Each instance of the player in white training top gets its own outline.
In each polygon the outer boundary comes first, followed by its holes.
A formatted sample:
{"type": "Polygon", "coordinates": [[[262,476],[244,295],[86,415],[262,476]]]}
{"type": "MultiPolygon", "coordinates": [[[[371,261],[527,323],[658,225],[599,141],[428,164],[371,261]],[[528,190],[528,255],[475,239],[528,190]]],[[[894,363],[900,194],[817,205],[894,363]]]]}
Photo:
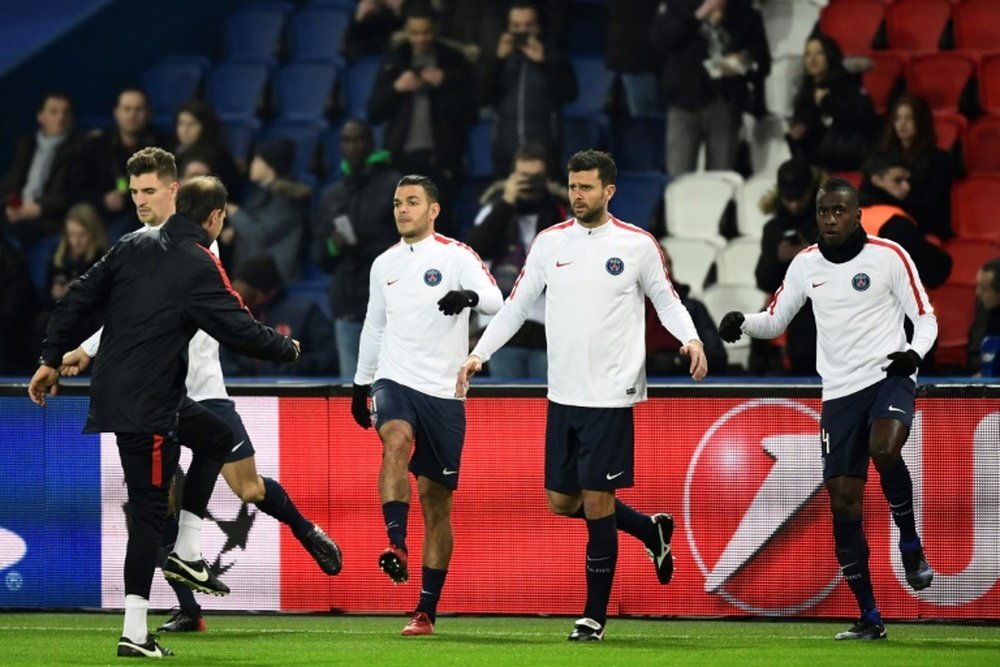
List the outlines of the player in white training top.
{"type": "Polygon", "coordinates": [[[374,423],[384,447],[379,479],[379,491],[390,545],[381,555],[378,563],[395,584],[408,581],[406,534],[410,495],[407,465],[416,479],[425,528],[421,592],[416,610],[402,635],[432,635],[438,602],[452,553],[453,537],[450,515],[453,493],[457,486],[465,428],[464,402],[454,397],[454,376],[468,352],[469,308],[488,315],[498,311],[503,296],[479,256],[466,245],[433,232],[440,208],[437,186],[427,176],[407,175],[398,182],[393,201],[394,216],[401,241],[376,258],[371,268],[369,301],[361,336],[351,407],[354,420],[365,429],[374,423]],[[371,413],[366,405],[371,392],[371,413]],[[411,459],[410,447],[416,441],[411,459]]]}
{"type": "Polygon", "coordinates": [[[869,549],[862,527],[862,502],[870,458],[874,463],[900,535],[899,546],[908,584],[917,591],[930,586],[934,573],[925,558],[914,519],[912,482],[901,452],[913,420],[916,370],[937,337],[937,321],[911,257],[895,242],[865,234],[857,192],[845,179],[830,178],[818,190],[816,211],[820,235],[818,243],[800,252],[791,262],[783,284],[766,310],[755,314],[727,313],[719,326],[723,340],[734,342],[744,333],[761,338],[778,337],[807,299],[811,299],[817,327],[817,368],[824,384],[821,429],[823,476],[830,498],[837,558],[844,576],[856,598],[862,615],[850,630],[837,634],[836,639],[881,639],[887,636],[873,593],[868,564],[869,549]],[[913,321],[913,340],[906,342],[904,316],[913,321]]]}
{"type": "Polygon", "coordinates": [[[470,378],[522,325],[536,299],[544,292],[548,367],[548,404],[545,458],[545,486],[551,510],[557,514],[586,519],[589,537],[586,558],[587,600],[583,617],[576,622],[570,641],[602,640],[617,557],[617,528],[636,537],[645,544],[661,584],[668,583],[674,571],[670,545],[674,519],[668,514],[643,515],[615,498],[615,489],[633,487],[633,404],[646,399],[644,298],[650,298],[663,325],[680,341],[686,341],[680,352],[690,357],[690,374],[697,381],[707,374],[707,362],[692,319],[671,285],[659,244],[648,232],[610,216],[607,205],[615,193],[616,165],[608,154],[593,150],[576,153],[568,162],[570,200],[575,218],[540,232],[531,246],[523,270],[501,311],[494,317],[459,373],[455,394],[465,396],[470,378]]]}

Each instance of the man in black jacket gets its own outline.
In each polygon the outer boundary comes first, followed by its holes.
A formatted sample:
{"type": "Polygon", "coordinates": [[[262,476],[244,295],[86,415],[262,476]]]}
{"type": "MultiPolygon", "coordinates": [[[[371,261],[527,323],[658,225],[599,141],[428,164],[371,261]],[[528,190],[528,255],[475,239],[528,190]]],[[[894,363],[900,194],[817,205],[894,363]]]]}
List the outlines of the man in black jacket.
{"type": "MultiPolygon", "coordinates": [[[[225,217],[226,189],[216,178],[204,177],[191,180],[177,192],[177,212],[157,234],[137,233],[127,235],[70,288],[51,316],[39,366],[29,386],[29,397],[42,406],[47,393],[55,396],[63,353],[74,347],[87,332],[79,329],[86,316],[98,310],[106,313],[101,352],[95,363],[86,432],[115,432],[129,495],[129,538],[125,561],[125,623],[117,655],[129,657],[158,657],[171,654],[145,628],[149,594],[167,509],[169,485],[179,458],[178,429],[191,433],[184,441],[194,452],[183,495],[183,511],[202,518],[233,435],[227,424],[187,398],[184,389],[188,342],[197,329],[202,328],[228,346],[262,358],[296,361],[299,355],[298,343],[256,322],[230,287],[228,276],[207,247],[220,233],[225,217]]],[[[201,591],[222,596],[229,589],[217,579],[201,556],[198,526],[183,526],[174,549],[163,568],[166,576],[201,591]]]]}

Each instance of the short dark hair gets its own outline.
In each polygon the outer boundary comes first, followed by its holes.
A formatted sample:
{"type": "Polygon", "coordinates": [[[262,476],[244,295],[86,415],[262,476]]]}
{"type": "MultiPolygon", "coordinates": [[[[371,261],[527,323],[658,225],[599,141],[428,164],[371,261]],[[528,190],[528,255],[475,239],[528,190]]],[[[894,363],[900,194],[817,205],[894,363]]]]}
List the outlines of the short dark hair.
{"type": "Polygon", "coordinates": [[[616,164],[608,153],[595,150],[585,150],[572,154],[567,163],[567,169],[568,173],[597,170],[599,179],[604,186],[616,184],[617,170],[616,164]]]}
{"type": "Polygon", "coordinates": [[[179,188],[176,198],[176,213],[200,224],[206,221],[214,210],[226,209],[228,192],[221,180],[214,176],[200,176],[191,179],[179,188]]]}
{"type": "Polygon", "coordinates": [[[144,88],[134,85],[129,85],[120,90],[116,98],[116,107],[120,102],[120,100],[123,95],[129,93],[135,93],[141,95],[147,107],[149,107],[149,96],[144,88]]]}
{"type": "Polygon", "coordinates": [[[73,106],[72,100],[67,92],[57,90],[50,90],[43,94],[38,107],[38,111],[41,111],[49,99],[60,99],[66,101],[72,112],[73,106]]]}
{"type": "Polygon", "coordinates": [[[873,176],[884,176],[890,169],[897,168],[904,168],[909,170],[909,166],[904,158],[900,154],[893,151],[878,151],[869,157],[865,162],[862,169],[863,177],[865,182],[869,181],[873,176]]]}
{"type": "Polygon", "coordinates": [[[402,177],[397,184],[397,188],[405,186],[414,185],[422,187],[431,203],[436,203],[440,201],[440,197],[439,190],[435,183],[427,176],[415,174],[410,174],[402,177]]]}
{"type": "Polygon", "coordinates": [[[439,15],[430,2],[424,1],[407,2],[403,10],[403,15],[404,21],[411,18],[418,19],[426,19],[431,21],[437,23],[439,19],[439,15]]]}
{"type": "Polygon", "coordinates": [[[981,271],[992,273],[991,284],[992,289],[996,290],[1000,290],[1000,257],[998,257],[987,261],[981,266],[981,271]]]}
{"type": "Polygon", "coordinates": [[[844,192],[848,194],[852,205],[857,206],[859,202],[859,197],[858,192],[852,183],[843,178],[837,177],[830,177],[821,185],[816,196],[818,197],[819,193],[844,192]]]}
{"type": "Polygon", "coordinates": [[[177,167],[175,159],[172,153],[157,147],[146,147],[134,153],[126,163],[126,171],[129,176],[138,176],[149,173],[154,173],[162,180],[169,182],[177,181],[177,167]]]}
{"type": "Polygon", "coordinates": [[[545,147],[540,144],[534,142],[522,144],[516,150],[511,166],[513,170],[517,161],[540,161],[544,163],[547,171],[550,165],[551,156],[545,147]]]}

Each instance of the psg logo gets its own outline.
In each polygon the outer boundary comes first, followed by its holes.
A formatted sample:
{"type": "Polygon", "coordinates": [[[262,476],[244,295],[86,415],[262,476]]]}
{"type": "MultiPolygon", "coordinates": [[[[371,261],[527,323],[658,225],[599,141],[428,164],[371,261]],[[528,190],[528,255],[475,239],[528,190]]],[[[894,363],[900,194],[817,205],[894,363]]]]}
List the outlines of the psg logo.
{"type": "Polygon", "coordinates": [[[852,287],[857,291],[862,292],[867,290],[870,286],[870,277],[865,273],[857,273],[852,279],[852,287]]]}
{"type": "Polygon", "coordinates": [[[425,284],[432,287],[436,286],[440,283],[442,279],[442,275],[440,271],[436,269],[430,269],[425,272],[423,279],[425,284]]]}
{"type": "Polygon", "coordinates": [[[612,257],[606,261],[606,269],[610,275],[616,276],[622,273],[624,269],[624,262],[620,258],[612,257]]]}

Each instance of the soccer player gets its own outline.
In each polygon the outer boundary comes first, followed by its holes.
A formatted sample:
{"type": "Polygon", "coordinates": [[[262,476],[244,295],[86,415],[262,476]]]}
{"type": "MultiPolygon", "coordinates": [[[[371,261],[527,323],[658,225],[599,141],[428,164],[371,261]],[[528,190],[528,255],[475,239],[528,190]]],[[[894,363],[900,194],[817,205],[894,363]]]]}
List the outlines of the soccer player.
{"type": "Polygon", "coordinates": [[[618,555],[617,529],[642,540],[654,564],[659,582],[666,585],[672,577],[673,563],[670,547],[674,519],[668,514],[644,515],[615,498],[616,490],[633,486],[634,404],[646,399],[644,297],[650,298],[662,323],[683,345],[679,351],[690,358],[689,372],[696,381],[707,375],[707,360],[692,319],[671,285],[659,244],[648,232],[610,216],[607,205],[615,193],[617,169],[609,154],[590,150],[575,153],[568,162],[570,203],[575,217],[538,233],[527,256],[525,266],[505,304],[486,329],[479,342],[459,371],[455,395],[465,397],[470,377],[520,328],[536,299],[544,292],[548,367],[548,405],[545,451],[545,485],[549,506],[555,514],[585,519],[588,532],[586,555],[587,599],[583,617],[576,621],[570,641],[595,641],[603,639],[608,605],[618,555]]]}
{"type": "Polygon", "coordinates": [[[808,298],[812,301],[817,327],[817,368],[822,380],[821,450],[824,481],[830,497],[836,554],[841,570],[860,607],[861,616],[851,629],[836,635],[837,640],[885,639],[886,631],[875,601],[868,565],[869,550],[862,526],[862,502],[870,458],[874,463],[894,520],[900,531],[900,550],[908,584],[916,591],[930,586],[934,573],[925,558],[915,525],[912,482],[900,452],[907,439],[913,417],[916,371],[937,337],[937,321],[911,257],[897,243],[864,233],[857,189],[841,178],[829,178],[818,191],[816,213],[820,233],[818,242],[801,251],[790,264],[783,283],[764,312],[749,314],[734,312],[726,313],[719,326],[722,339],[734,343],[743,333],[760,338],[778,337],[808,298]],[[904,329],[904,316],[913,321],[913,336],[909,344],[904,329]]]}
{"type": "Polygon", "coordinates": [[[453,549],[453,533],[450,517],[453,493],[457,487],[465,429],[464,403],[454,396],[453,376],[468,352],[469,309],[492,315],[501,307],[502,295],[480,258],[466,245],[433,232],[440,209],[437,186],[426,176],[406,175],[399,182],[393,197],[394,218],[401,240],[376,258],[370,271],[370,294],[361,337],[351,407],[353,418],[364,429],[375,425],[384,448],[378,485],[389,546],[380,556],[379,565],[395,584],[409,580],[406,537],[410,495],[407,466],[416,479],[425,528],[421,593],[414,614],[401,633],[406,636],[432,634],[436,611],[453,549]],[[366,403],[370,392],[371,414],[366,403]]]}
{"type": "Polygon", "coordinates": [[[228,285],[228,277],[206,247],[219,235],[225,218],[226,189],[217,178],[199,178],[179,189],[177,211],[158,234],[133,233],[125,236],[79,280],[74,281],[56,307],[49,322],[38,369],[29,384],[29,397],[42,406],[47,393],[56,395],[61,361],[89,315],[105,310],[104,345],[94,367],[86,432],[115,432],[128,492],[128,541],[125,559],[125,619],[116,654],[121,657],[160,657],[171,654],[146,630],[148,600],[167,508],[169,488],[179,456],[178,425],[187,422],[189,432],[183,443],[195,452],[185,483],[180,532],[163,572],[201,591],[224,595],[230,590],[214,575],[200,553],[200,525],[233,434],[226,423],[186,397],[183,384],[186,363],[185,352],[193,332],[200,326],[232,348],[263,358],[291,362],[299,359],[299,344],[254,320],[228,285]]]}
{"type": "MultiPolygon", "coordinates": [[[[341,555],[337,546],[318,525],[304,518],[279,482],[259,475],[256,468],[254,448],[233,402],[228,396],[219,359],[219,342],[200,329],[188,344],[187,395],[227,423],[233,431],[233,439],[228,448],[222,474],[229,487],[243,502],[255,504],[260,510],[287,525],[326,574],[335,575],[341,570],[341,555]]],[[[144,232],[154,233],[174,214],[178,187],[174,157],[160,148],[145,148],[134,154],[125,167],[130,178],[130,191],[144,232]]],[[[204,631],[206,627],[200,608],[189,586],[167,577],[178,598],[181,607],[173,617],[159,627],[158,631],[204,631]]],[[[86,368],[99,349],[101,334],[100,330],[78,348],[64,355],[62,373],[74,376],[86,368]]],[[[163,537],[167,547],[177,533],[179,521],[187,520],[171,513],[163,537]]],[[[190,435],[182,421],[178,436],[182,444],[190,435]]],[[[218,256],[218,244],[213,241],[210,248],[214,256],[218,256]]]]}

